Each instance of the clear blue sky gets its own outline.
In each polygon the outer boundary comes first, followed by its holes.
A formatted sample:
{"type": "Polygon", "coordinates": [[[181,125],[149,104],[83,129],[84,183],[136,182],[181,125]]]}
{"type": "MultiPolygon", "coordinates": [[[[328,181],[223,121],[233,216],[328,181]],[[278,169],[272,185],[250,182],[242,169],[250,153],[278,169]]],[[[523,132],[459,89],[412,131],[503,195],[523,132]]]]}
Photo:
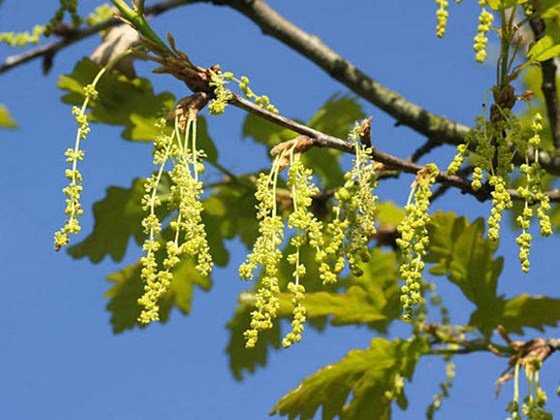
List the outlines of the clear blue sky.
{"type": "MultiPolygon", "coordinates": [[[[51,74],[43,78],[37,61],[0,77],[0,102],[7,104],[22,127],[14,132],[0,131],[0,193],[0,282],[3,302],[0,317],[0,418],[15,420],[54,419],[68,420],[215,419],[263,419],[275,400],[321,366],[339,359],[352,347],[366,347],[372,335],[366,329],[330,328],[323,335],[309,331],[300,345],[271,355],[268,367],[237,383],[230,374],[224,350],[228,340],[225,325],[245,284],[238,280],[236,269],[246,251],[236,243],[230,243],[231,267],[214,273],[214,288],[208,293],[196,291],[192,313],[188,318],[174,313],[169,324],[113,336],[103,294],[109,288],[104,276],[137,259],[140,250],[131,246],[125,261],[116,264],[108,260],[96,265],[53,252],[51,235],[62,221],[64,150],[70,144],[75,127],[68,107],[60,103],[56,80],[60,74],[69,72],[77,59],[90,53],[98,40],[94,38],[69,48],[57,56],[51,74]]],[[[493,67],[474,64],[471,42],[476,22],[476,8],[470,4],[453,7],[447,39],[438,42],[434,34],[434,2],[429,0],[355,1],[310,0],[302,1],[271,1],[282,13],[322,39],[374,77],[434,111],[468,124],[474,119],[493,80],[493,67]]],[[[172,31],[181,49],[188,51],[194,62],[204,65],[217,63],[238,74],[249,74],[256,90],[265,91],[286,114],[306,119],[333,93],[348,91],[315,67],[273,39],[263,37],[253,24],[229,9],[198,4],[158,18],[155,25],[161,32],[172,31]]],[[[119,138],[119,130],[95,126],[87,144],[88,164],[83,166],[87,186],[83,198],[86,209],[103,196],[108,185],[129,186],[132,178],[150,173],[150,153],[148,145],[127,143],[119,138]]],[[[504,408],[512,387],[506,386],[500,399],[494,400],[494,382],[506,364],[487,354],[458,357],[456,384],[439,417],[443,419],[504,419],[504,408]]],[[[506,235],[499,253],[508,257],[499,292],[514,294],[525,291],[558,296],[558,238],[535,242],[531,274],[521,275],[511,235],[506,235]]],[[[240,138],[242,113],[233,109],[223,118],[210,120],[210,130],[226,166],[234,170],[256,169],[266,164],[264,150],[240,138]]],[[[442,362],[427,358],[421,362],[411,385],[406,388],[410,403],[408,412],[395,411],[395,419],[423,419],[424,410],[444,375],[442,362]]],[[[21,30],[48,19],[56,5],[56,1],[6,0],[0,10],[0,31],[21,30]]],[[[375,142],[386,150],[404,157],[424,140],[407,128],[394,128],[392,120],[364,101],[366,112],[373,115],[375,142]]],[[[453,310],[454,321],[466,321],[473,307],[441,277],[437,282],[453,310]]],[[[436,207],[463,211],[471,218],[488,213],[488,204],[481,205],[452,192],[447,201],[441,200],[436,207]]],[[[382,186],[381,196],[402,203],[406,198],[409,178],[382,186]]],[[[559,356],[552,356],[542,377],[549,391],[558,385],[559,356]]],[[[153,77],[158,90],[169,89],[181,95],[182,86],[167,76],[153,77]]],[[[560,413],[558,398],[550,392],[550,407],[560,413]]],[[[83,1],[84,13],[102,2],[83,1]]],[[[85,232],[91,227],[92,219],[90,211],[84,216],[85,232]]],[[[15,51],[0,47],[0,58],[15,51]]],[[[448,158],[450,149],[439,154],[448,158]]]]}

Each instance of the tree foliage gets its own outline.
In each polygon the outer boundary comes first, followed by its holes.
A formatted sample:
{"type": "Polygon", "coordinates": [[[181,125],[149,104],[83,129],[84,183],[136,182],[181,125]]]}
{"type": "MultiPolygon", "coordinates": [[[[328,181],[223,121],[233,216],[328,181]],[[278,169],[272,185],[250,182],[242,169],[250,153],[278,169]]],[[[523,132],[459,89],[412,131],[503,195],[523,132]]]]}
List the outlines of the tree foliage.
{"type": "MultiPolygon", "coordinates": [[[[195,288],[210,291],[213,281],[211,266],[225,267],[230,263],[229,242],[236,239],[250,254],[239,275],[256,280],[240,297],[227,324],[229,339],[226,349],[232,375],[239,381],[269,364],[269,354],[300,340],[304,322],[317,331],[359,325],[373,337],[367,349],[350,349],[344,358],[315,372],[275,403],[271,413],[292,418],[391,419],[393,403],[407,410],[406,388],[422,357],[437,356],[451,364],[452,357],[482,351],[509,357],[508,372],[499,381],[514,380],[518,391],[519,369],[524,370],[530,386],[524,401],[517,390],[508,409],[512,418],[547,418],[546,397],[537,376],[547,357],[560,347],[558,340],[541,338],[513,341],[510,336],[544,332],[560,323],[560,298],[523,293],[511,296],[499,293],[505,261],[513,257],[497,255],[503,217],[511,214],[522,271],[528,271],[534,219],[542,236],[550,236],[560,225],[557,154],[560,149],[560,124],[555,59],[560,53],[560,1],[486,0],[479,2],[481,9],[473,45],[475,61],[486,62],[489,37],[496,35],[500,46],[490,109],[467,129],[418,108],[394,92],[386,91],[341,58],[329,72],[355,93],[333,94],[306,122],[280,114],[267,96],[254,93],[247,76],[237,76],[216,66],[203,68],[193,64],[170,34],[164,41],[148,23],[144,1],[113,0],[114,10],[141,38],[126,46],[124,55],[157,64],[156,72],[171,74],[193,92],[156,92],[150,79],[124,73],[115,67],[124,54],[117,54],[104,64],[85,58],[76,63],[71,73],[58,77],[63,103],[71,106],[78,125],[75,147],[67,150],[66,224],[55,241],[58,249],[80,230],[81,166],[85,157],[80,143],[90,131],[89,123],[118,126],[125,141],[153,143],[154,173],[139,174],[128,186],[108,186],[105,196],[93,204],[94,228],[67,249],[70,256],[97,264],[109,257],[120,264],[131,247],[142,247],[144,256],[108,276],[107,305],[114,333],[147,326],[151,321],[168,322],[173,310],[189,315],[195,288]],[[248,112],[242,124],[242,138],[267,148],[271,167],[252,173],[233,173],[221,164],[218,139],[211,139],[203,109],[219,115],[234,105],[248,112]],[[366,99],[430,139],[408,160],[379,150],[362,99],[366,99]],[[431,204],[451,188],[458,188],[468,199],[492,202],[488,219],[472,219],[454,212],[430,210],[431,204]],[[381,182],[414,174],[408,202],[395,204],[374,191],[381,182]],[[453,319],[452,304],[437,293],[437,285],[448,281],[473,308],[465,323],[453,319]],[[452,162],[422,165],[417,161],[445,142],[459,147],[452,162]],[[203,165],[222,177],[219,182],[208,182],[203,165]],[[533,41],[521,40],[520,27],[533,31],[533,41]],[[519,93],[516,79],[528,90],[519,93]],[[286,335],[286,325],[291,321],[292,331],[286,335]],[[395,326],[400,336],[388,333],[395,326]],[[516,101],[524,105],[514,112],[516,101]]],[[[37,42],[45,34],[65,37],[60,28],[78,32],[102,23],[106,42],[113,23],[105,6],[83,20],[74,1],[62,1],[51,22],[29,33],[3,33],[0,40],[13,46],[37,42]]],[[[277,37],[293,47],[299,37],[274,19],[265,2],[225,2],[255,20],[266,31],[270,25],[277,29],[277,37]]],[[[448,0],[436,0],[436,35],[443,38],[451,9],[448,0]]],[[[320,61],[321,43],[312,52],[304,41],[295,49],[324,68],[335,53],[327,49],[320,61]]],[[[428,411],[432,417],[451,386],[451,373],[428,411]]],[[[16,128],[16,124],[5,106],[0,104],[0,128],[16,128]]]]}

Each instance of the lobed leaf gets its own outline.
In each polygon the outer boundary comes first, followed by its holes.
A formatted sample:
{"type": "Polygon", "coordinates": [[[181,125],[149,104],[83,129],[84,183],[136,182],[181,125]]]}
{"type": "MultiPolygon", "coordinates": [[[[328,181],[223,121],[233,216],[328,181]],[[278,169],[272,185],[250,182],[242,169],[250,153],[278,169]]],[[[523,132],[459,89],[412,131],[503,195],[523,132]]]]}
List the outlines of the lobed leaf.
{"type": "MultiPolygon", "coordinates": [[[[149,79],[139,78],[130,79],[114,70],[106,73],[101,79],[96,87],[100,97],[90,106],[91,111],[90,115],[91,121],[112,125],[124,126],[123,138],[135,141],[150,141],[159,133],[154,127],[157,120],[171,111],[175,101],[175,96],[167,91],[156,95],[149,79]]],[[[83,87],[91,83],[101,68],[89,59],[85,58],[78,62],[71,73],[60,77],[58,83],[59,88],[67,92],[62,98],[62,102],[78,106],[84,101],[83,87]]]]}
{"type": "Polygon", "coordinates": [[[389,396],[391,392],[404,409],[407,403],[399,383],[405,378],[411,380],[418,359],[426,349],[426,343],[419,341],[389,340],[382,338],[375,338],[368,349],[351,351],[337,363],[326,366],[307,378],[296,388],[280,399],[273,408],[271,414],[280,414],[289,418],[305,420],[314,418],[318,410],[322,409],[322,419],[329,420],[338,416],[341,420],[390,419],[392,400],[389,396]]]}

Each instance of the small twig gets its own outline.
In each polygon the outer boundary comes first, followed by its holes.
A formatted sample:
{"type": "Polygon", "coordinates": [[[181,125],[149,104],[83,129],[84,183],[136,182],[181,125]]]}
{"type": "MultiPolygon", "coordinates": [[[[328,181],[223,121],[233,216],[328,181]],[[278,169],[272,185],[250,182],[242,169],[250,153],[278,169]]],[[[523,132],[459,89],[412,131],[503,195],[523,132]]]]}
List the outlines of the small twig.
{"type": "Polygon", "coordinates": [[[442,146],[442,142],[431,140],[433,139],[428,139],[425,143],[414,151],[410,158],[410,161],[417,163],[420,159],[428,154],[436,148],[442,146]]]}
{"type": "MultiPolygon", "coordinates": [[[[434,192],[432,195],[431,200],[432,203],[439,198],[445,194],[450,188],[448,185],[440,185],[434,192]]],[[[462,168],[457,171],[457,175],[461,176],[461,177],[465,178],[472,173],[473,169],[474,169],[473,166],[468,166],[463,168],[462,168]]]]}
{"type": "MultiPolygon", "coordinates": [[[[113,27],[124,24],[122,20],[115,18],[111,18],[93,26],[75,30],[58,40],[29,50],[19,54],[7,57],[4,62],[0,65],[0,75],[23,64],[38,58],[45,57],[51,60],[57,52],[77,42],[113,27]]],[[[189,4],[204,2],[204,0],[166,0],[145,8],[144,12],[146,16],[156,16],[176,8],[189,4]]]]}

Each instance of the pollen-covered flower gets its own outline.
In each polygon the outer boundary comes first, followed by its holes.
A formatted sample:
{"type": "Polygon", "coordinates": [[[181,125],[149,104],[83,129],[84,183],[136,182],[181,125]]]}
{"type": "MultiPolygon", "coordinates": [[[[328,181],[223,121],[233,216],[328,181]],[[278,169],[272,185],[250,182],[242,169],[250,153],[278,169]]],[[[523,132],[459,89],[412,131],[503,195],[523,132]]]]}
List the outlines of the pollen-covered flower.
{"type": "Polygon", "coordinates": [[[409,200],[405,207],[406,216],[397,228],[400,235],[396,243],[400,247],[402,260],[400,268],[400,273],[404,283],[401,289],[401,301],[403,313],[402,318],[410,321],[415,307],[423,303],[422,294],[423,290],[422,273],[425,265],[423,259],[427,252],[429,241],[427,225],[431,219],[428,212],[432,193],[431,188],[436,179],[439,172],[436,164],[429,164],[419,172],[413,184],[409,200]]]}
{"type": "Polygon", "coordinates": [[[254,244],[252,252],[248,255],[245,262],[240,266],[239,271],[241,277],[247,279],[253,278],[255,269],[260,266],[264,269],[256,294],[255,309],[251,314],[250,328],[244,332],[247,348],[255,347],[259,332],[271,328],[280,305],[278,295],[280,293],[278,275],[278,267],[282,254],[278,248],[283,241],[284,233],[284,225],[281,217],[277,214],[276,193],[276,188],[282,155],[279,155],[275,160],[270,174],[260,174],[257,180],[257,190],[255,196],[258,202],[257,209],[257,217],[259,221],[259,236],[254,244]]]}
{"type": "MultiPolygon", "coordinates": [[[[474,38],[474,43],[473,48],[476,54],[475,57],[477,62],[481,63],[485,61],[487,57],[487,49],[488,39],[487,34],[490,30],[493,22],[493,15],[489,12],[483,7],[479,16],[479,22],[476,35],[474,38]]],[[[484,6],[484,1],[480,6],[484,6]]]]}
{"type": "MultiPolygon", "coordinates": [[[[346,239],[343,250],[347,257],[350,269],[354,275],[358,276],[362,274],[360,267],[360,262],[366,262],[369,258],[369,250],[368,245],[370,241],[376,234],[375,219],[377,211],[377,197],[373,192],[377,186],[377,176],[375,170],[375,163],[371,157],[373,151],[362,143],[360,136],[361,124],[356,124],[349,136],[354,145],[355,156],[351,170],[345,174],[345,184],[334,194],[339,203],[335,210],[336,218],[327,229],[334,232],[337,242],[346,239]],[[345,233],[341,235],[340,229],[346,229],[345,233]],[[343,221],[340,220],[342,213],[343,221]]],[[[337,259],[334,272],[339,272],[343,267],[343,260],[337,259]]],[[[330,276],[335,280],[337,276],[330,276]]]]}
{"type": "Polygon", "coordinates": [[[437,22],[436,33],[437,37],[441,38],[445,35],[449,15],[448,10],[448,0],[435,0],[436,4],[438,7],[436,12],[437,22]]]}
{"type": "Polygon", "coordinates": [[[306,320],[306,309],[302,302],[305,296],[305,289],[303,285],[292,282],[287,285],[289,291],[293,294],[292,302],[294,306],[293,312],[293,316],[291,324],[291,331],[283,338],[282,343],[283,347],[288,347],[301,340],[305,322],[306,320]]]}
{"type": "Polygon", "coordinates": [[[84,159],[85,153],[81,148],[81,142],[86,139],[90,131],[88,119],[86,112],[88,105],[97,99],[98,95],[96,88],[97,83],[108,68],[103,68],[97,75],[92,83],[83,87],[84,100],[81,107],[74,106],[72,110],[77,126],[78,126],[73,147],[66,150],[65,153],[66,160],[71,167],[65,170],[65,177],[68,179],[69,183],[63,190],[66,197],[65,213],[67,218],[65,223],[54,235],[54,247],[57,251],[69,244],[69,235],[79,233],[81,229],[79,218],[83,213],[80,199],[83,188],[83,178],[78,168],[78,163],[84,159]]]}
{"type": "Polygon", "coordinates": [[[500,236],[501,223],[503,212],[507,209],[511,208],[513,204],[511,197],[507,189],[505,180],[501,176],[493,175],[489,177],[489,184],[493,187],[493,191],[491,192],[492,202],[492,207],[489,219],[488,220],[488,238],[493,241],[497,241],[500,236]]]}
{"type": "Polygon", "coordinates": [[[201,215],[203,208],[200,198],[203,192],[202,184],[198,179],[198,172],[204,168],[200,159],[204,154],[196,149],[196,132],[197,120],[196,113],[189,109],[186,116],[181,108],[177,106],[175,124],[171,135],[165,133],[166,121],[160,121],[158,125],[162,132],[154,141],[154,164],[158,166],[159,170],[145,181],[145,194],[142,200],[143,208],[147,213],[142,223],[147,236],[143,248],[146,254],[141,259],[142,268],[141,277],[144,282],[144,292],[138,303],[143,307],[138,320],[141,324],[148,324],[159,319],[159,301],[168,290],[173,278],[173,271],[182,258],[188,257],[196,261],[196,269],[203,276],[208,276],[212,268],[213,264],[201,215]],[[166,242],[165,247],[161,247],[160,242],[161,223],[156,214],[156,208],[162,204],[158,191],[166,166],[170,161],[173,165],[168,174],[171,184],[168,202],[171,208],[176,210],[176,218],[169,223],[174,239],[166,242]],[[160,248],[163,253],[162,269],[160,270],[156,254],[160,248]]]}
{"type": "Polygon", "coordinates": [[[233,74],[228,72],[222,73],[211,71],[210,74],[210,81],[209,85],[213,88],[215,97],[208,103],[208,108],[211,113],[217,115],[222,114],[225,110],[229,101],[233,98],[233,94],[226,86],[227,82],[233,78],[233,74]]]}
{"type": "Polygon", "coordinates": [[[453,175],[457,173],[463,163],[468,148],[467,144],[461,144],[457,146],[457,150],[455,155],[452,161],[447,168],[447,172],[449,175],[453,175]]]}

